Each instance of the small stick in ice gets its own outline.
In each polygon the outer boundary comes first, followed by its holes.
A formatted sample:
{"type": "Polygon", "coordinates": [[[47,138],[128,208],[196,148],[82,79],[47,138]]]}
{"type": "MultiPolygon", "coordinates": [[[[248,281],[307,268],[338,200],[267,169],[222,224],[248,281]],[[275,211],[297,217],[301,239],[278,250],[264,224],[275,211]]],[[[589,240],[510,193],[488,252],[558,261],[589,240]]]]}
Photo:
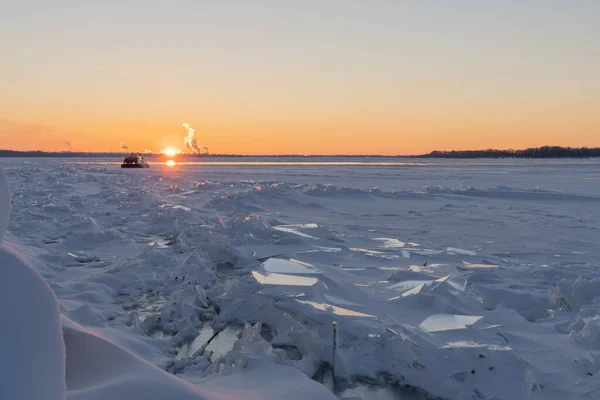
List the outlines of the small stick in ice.
{"type": "Polygon", "coordinates": [[[334,384],[335,385],[336,374],[335,373],[336,350],[337,346],[337,323],[335,320],[333,323],[333,335],[332,356],[332,373],[334,384]]]}

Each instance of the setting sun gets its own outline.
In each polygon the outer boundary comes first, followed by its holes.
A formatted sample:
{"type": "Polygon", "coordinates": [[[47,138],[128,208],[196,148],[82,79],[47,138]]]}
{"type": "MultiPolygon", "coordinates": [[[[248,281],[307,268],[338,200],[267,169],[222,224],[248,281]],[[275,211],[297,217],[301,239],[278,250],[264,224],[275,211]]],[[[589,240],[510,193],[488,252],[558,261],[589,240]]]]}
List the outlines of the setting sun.
{"type": "Polygon", "coordinates": [[[166,155],[172,157],[176,155],[181,153],[181,151],[172,147],[168,147],[162,150],[161,149],[161,153],[166,155]]]}

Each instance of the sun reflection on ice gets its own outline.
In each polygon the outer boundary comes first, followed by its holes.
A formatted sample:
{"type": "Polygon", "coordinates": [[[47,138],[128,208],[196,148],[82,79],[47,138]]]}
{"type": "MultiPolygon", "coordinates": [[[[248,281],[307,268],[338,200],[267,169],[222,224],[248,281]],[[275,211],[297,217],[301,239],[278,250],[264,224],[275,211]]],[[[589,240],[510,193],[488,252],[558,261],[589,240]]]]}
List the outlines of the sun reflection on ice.
{"type": "Polygon", "coordinates": [[[176,162],[172,160],[168,160],[166,163],[167,166],[170,167],[174,167],[176,164],[176,162]]]}

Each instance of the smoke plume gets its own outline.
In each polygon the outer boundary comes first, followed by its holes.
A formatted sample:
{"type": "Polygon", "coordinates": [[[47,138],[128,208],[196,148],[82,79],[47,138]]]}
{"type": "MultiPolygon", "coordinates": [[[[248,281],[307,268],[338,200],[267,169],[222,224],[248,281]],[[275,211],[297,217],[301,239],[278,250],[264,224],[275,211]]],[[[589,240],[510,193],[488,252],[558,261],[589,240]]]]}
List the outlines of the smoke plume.
{"type": "Polygon", "coordinates": [[[181,125],[188,130],[187,135],[184,139],[184,142],[187,152],[191,154],[199,154],[201,153],[201,149],[198,145],[196,140],[195,131],[192,127],[191,129],[190,124],[184,123],[181,125]]]}
{"type": "Polygon", "coordinates": [[[120,149],[123,150],[129,150],[128,146],[124,143],[121,142],[120,145],[120,149]]]}

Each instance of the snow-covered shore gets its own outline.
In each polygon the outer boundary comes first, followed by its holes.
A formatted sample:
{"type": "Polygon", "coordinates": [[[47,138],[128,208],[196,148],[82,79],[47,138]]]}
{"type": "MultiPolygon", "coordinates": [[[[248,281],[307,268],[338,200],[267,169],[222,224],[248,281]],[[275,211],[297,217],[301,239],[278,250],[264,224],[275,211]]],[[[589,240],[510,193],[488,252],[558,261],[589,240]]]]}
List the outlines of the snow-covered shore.
{"type": "MultiPolygon", "coordinates": [[[[423,166],[384,166],[188,165],[171,168],[156,164],[146,171],[123,171],[111,164],[72,164],[59,160],[1,160],[13,194],[11,220],[0,253],[3,319],[11,328],[0,344],[10,355],[1,361],[5,371],[12,364],[25,368],[42,354],[57,362],[28,375],[53,389],[40,397],[29,383],[3,373],[1,386],[9,398],[55,398],[52,393],[71,399],[141,398],[208,399],[244,398],[334,398],[357,398],[532,399],[592,399],[600,397],[600,276],[599,265],[600,166],[584,163],[513,166],[474,163],[464,166],[441,163],[423,166]],[[334,351],[333,322],[338,330],[334,351]]],[[[0,234],[8,213],[6,196],[0,196],[0,234]]]]}

